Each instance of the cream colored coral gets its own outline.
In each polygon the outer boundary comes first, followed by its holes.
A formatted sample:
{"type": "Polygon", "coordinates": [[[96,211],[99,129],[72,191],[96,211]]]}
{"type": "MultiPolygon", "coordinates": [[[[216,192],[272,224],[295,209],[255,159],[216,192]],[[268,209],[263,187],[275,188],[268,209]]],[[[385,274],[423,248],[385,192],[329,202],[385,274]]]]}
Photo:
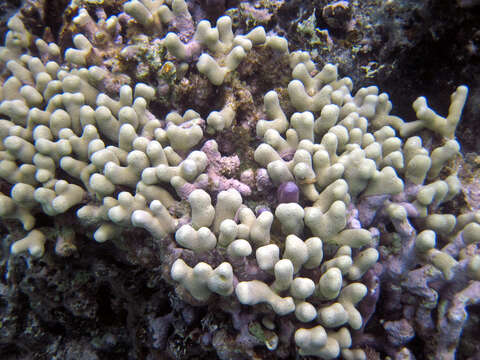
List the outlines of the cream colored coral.
{"type": "Polygon", "coordinates": [[[19,240],[15,241],[12,245],[10,249],[11,253],[15,255],[28,250],[31,255],[35,257],[41,257],[45,251],[44,246],[46,241],[46,237],[41,231],[37,230],[31,230],[27,235],[27,236],[19,240]]]}
{"type": "Polygon", "coordinates": [[[273,311],[279,315],[285,315],[294,311],[295,309],[295,305],[291,297],[287,297],[283,298],[276,294],[264,283],[257,280],[241,282],[236,286],[235,291],[237,297],[240,302],[245,305],[254,305],[260,303],[266,302],[272,307],[273,311]]]}

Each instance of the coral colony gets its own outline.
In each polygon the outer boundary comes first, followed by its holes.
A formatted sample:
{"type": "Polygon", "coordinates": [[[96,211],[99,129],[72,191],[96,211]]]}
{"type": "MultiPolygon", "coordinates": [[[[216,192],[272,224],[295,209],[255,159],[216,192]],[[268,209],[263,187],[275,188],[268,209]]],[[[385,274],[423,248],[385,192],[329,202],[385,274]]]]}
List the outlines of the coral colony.
{"type": "Polygon", "coordinates": [[[289,51],[288,40],[257,27],[244,34],[234,33],[230,16],[221,16],[214,26],[207,20],[194,22],[184,1],[130,0],[123,5],[124,13],[106,18],[99,9],[95,21],[86,9],[80,8],[74,20],[73,46],[62,53],[58,45],[30,35],[18,15],[11,18],[0,58],[5,79],[0,89],[0,176],[6,184],[0,198],[0,217],[17,220],[25,232],[10,247],[11,254],[39,258],[49,249],[64,257],[76,250],[75,233],[89,234],[93,241],[118,243],[125,233],[136,229],[159,248],[165,268],[163,275],[183,301],[199,307],[218,302],[232,320],[239,346],[245,355],[261,343],[275,356],[284,357],[293,353],[325,359],[366,360],[365,346],[371,343],[365,329],[380,296],[387,309],[402,314],[401,320],[384,323],[389,354],[411,356],[407,343],[413,336],[426,337],[435,330],[436,338],[428,344],[435,359],[453,359],[467,314],[466,305],[478,302],[480,273],[480,214],[472,212],[454,214],[449,205],[462,188],[452,163],[460,155],[455,133],[467,95],[467,88],[460,85],[452,95],[447,117],[436,114],[422,96],[412,104],[418,120],[407,122],[391,114],[390,98],[374,86],[354,90],[350,77],[339,77],[336,64],[315,64],[307,52],[289,51]],[[171,107],[165,115],[156,113],[154,104],[175,86],[164,80],[153,83],[147,75],[143,82],[133,82],[121,70],[120,59],[130,59],[142,46],[119,34],[135,29],[149,45],[163,48],[159,73],[174,72],[181,86],[186,86],[190,75],[218,94],[219,102],[202,116],[195,108],[195,98],[188,108],[171,107]],[[286,88],[267,89],[259,98],[244,100],[259,93],[263,70],[258,57],[270,58],[276,66],[285,66],[291,77],[286,88]],[[36,223],[39,212],[51,218],[61,236],[54,236],[36,223]],[[440,289],[448,289],[448,296],[436,325],[431,314],[438,309],[440,289]],[[401,300],[405,292],[416,300],[409,304],[401,300]]]}

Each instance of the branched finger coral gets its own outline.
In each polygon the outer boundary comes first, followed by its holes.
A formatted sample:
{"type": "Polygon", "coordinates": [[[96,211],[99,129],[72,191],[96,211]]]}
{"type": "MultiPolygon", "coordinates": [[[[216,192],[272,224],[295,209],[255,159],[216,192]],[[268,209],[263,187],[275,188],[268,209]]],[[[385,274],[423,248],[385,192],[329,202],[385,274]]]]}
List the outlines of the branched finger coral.
{"type": "Polygon", "coordinates": [[[455,133],[467,96],[467,86],[460,86],[453,92],[447,116],[438,115],[421,96],[412,105],[418,120],[407,122],[391,113],[392,105],[387,94],[372,86],[355,90],[351,78],[338,76],[341,71],[334,63],[317,67],[307,52],[290,51],[287,39],[257,26],[245,34],[235,33],[230,16],[219,17],[214,28],[206,19],[195,24],[185,1],[133,0],[123,3],[123,13],[108,17],[100,7],[96,19],[83,6],[72,20],[77,32],[63,55],[56,43],[33,38],[18,15],[10,20],[4,47],[0,48],[3,79],[0,94],[0,176],[3,185],[0,200],[0,216],[24,228],[9,246],[11,254],[40,258],[53,251],[65,257],[78,252],[74,236],[81,233],[95,240],[89,246],[116,246],[141,264],[143,249],[132,250],[135,236],[140,236],[159,256],[162,280],[172,285],[181,302],[227,315],[236,333],[215,327],[202,341],[224,359],[237,353],[257,359],[256,351],[283,359],[296,354],[324,359],[367,359],[366,347],[372,345],[371,338],[386,339],[377,349],[391,356],[414,356],[406,346],[415,334],[425,340],[434,332],[437,339],[425,342],[434,359],[454,359],[469,305],[478,303],[480,220],[479,212],[459,212],[452,204],[462,189],[455,162],[462,156],[455,133]],[[131,60],[141,43],[123,37],[127,30],[142,34],[144,43],[163,49],[159,57],[179,77],[167,84],[160,76],[137,83],[138,74],[122,74],[121,58],[131,60]],[[260,91],[242,75],[263,55],[288,66],[291,76],[282,88],[281,80],[261,98],[246,100],[260,91]],[[164,84],[172,90],[190,78],[200,79],[219,97],[196,111],[193,103],[165,108],[164,84]],[[384,308],[399,315],[383,323],[384,335],[369,334],[368,324],[381,295],[384,308]],[[236,344],[227,349],[221,347],[229,341],[236,344]]]}

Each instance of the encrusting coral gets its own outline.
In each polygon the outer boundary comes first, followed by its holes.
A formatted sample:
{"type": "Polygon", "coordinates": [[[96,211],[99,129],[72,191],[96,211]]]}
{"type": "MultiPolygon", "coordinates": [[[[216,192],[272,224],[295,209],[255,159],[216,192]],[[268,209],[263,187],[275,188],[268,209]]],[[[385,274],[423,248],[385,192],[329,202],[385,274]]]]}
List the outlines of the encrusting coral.
{"type": "MultiPolygon", "coordinates": [[[[61,225],[63,216],[76,217],[78,225],[99,243],[120,238],[125,230],[143,227],[161,247],[165,280],[171,283],[184,301],[198,306],[228,299],[228,311],[235,320],[240,351],[247,353],[260,343],[284,356],[292,340],[300,355],[329,359],[367,359],[363,347],[372,343],[364,330],[378,299],[373,278],[384,282],[386,306],[408,324],[415,322],[420,337],[436,329],[431,313],[439,301],[438,289],[449,289],[443,304],[439,338],[429,345],[436,359],[453,359],[466,314],[465,306],[478,302],[480,219],[478,213],[455,213],[446,205],[458,195],[462,187],[452,164],[459,155],[460,145],[453,137],[467,97],[467,88],[460,85],[452,95],[448,116],[442,117],[429,108],[424,98],[418,98],[413,105],[418,120],[409,123],[391,114],[392,106],[387,95],[372,86],[354,91],[351,79],[339,77],[337,66],[327,63],[319,70],[306,52],[289,52],[287,40],[257,27],[244,35],[233,34],[231,17],[221,16],[214,27],[206,20],[195,25],[184,0],[173,0],[169,7],[161,1],[133,0],[124,3],[124,14],[94,21],[86,9],[80,9],[74,21],[80,32],[73,37],[74,46],[62,54],[58,45],[33,38],[18,16],[13,17],[0,56],[5,78],[0,89],[0,177],[10,186],[0,197],[0,217],[19,221],[26,233],[9,247],[14,256],[28,251],[32,257],[42,257],[51,238],[36,223],[36,214],[45,213],[61,225]],[[249,128],[255,144],[246,170],[241,161],[249,154],[222,155],[221,135],[237,131],[241,125],[234,99],[209,112],[204,118],[193,109],[173,109],[161,119],[149,108],[156,100],[156,87],[146,83],[112,86],[118,68],[102,61],[114,50],[124,54],[134,46],[118,36],[127,16],[129,24],[164,37],[160,41],[178,74],[197,71],[215,87],[228,86],[238,80],[237,70],[257,49],[290,63],[292,78],[285,90],[270,90],[263,97],[265,116],[249,128]],[[406,305],[400,301],[403,290],[422,300],[419,305],[406,305]],[[254,336],[247,327],[256,320],[267,337],[254,336]],[[265,188],[279,197],[257,195],[265,188]],[[248,312],[253,316],[249,322],[238,321],[248,312]],[[286,321],[291,325],[288,332],[279,323],[286,321]],[[393,242],[400,243],[398,250],[388,248],[393,242]],[[102,44],[92,42],[103,34],[102,44]],[[425,140],[434,133],[437,141],[425,140]],[[279,99],[291,108],[284,110],[279,99]]],[[[410,353],[391,324],[384,326],[390,340],[381,350],[391,354],[410,353]]],[[[54,248],[58,255],[70,256],[75,243],[73,230],[54,248]]]]}

